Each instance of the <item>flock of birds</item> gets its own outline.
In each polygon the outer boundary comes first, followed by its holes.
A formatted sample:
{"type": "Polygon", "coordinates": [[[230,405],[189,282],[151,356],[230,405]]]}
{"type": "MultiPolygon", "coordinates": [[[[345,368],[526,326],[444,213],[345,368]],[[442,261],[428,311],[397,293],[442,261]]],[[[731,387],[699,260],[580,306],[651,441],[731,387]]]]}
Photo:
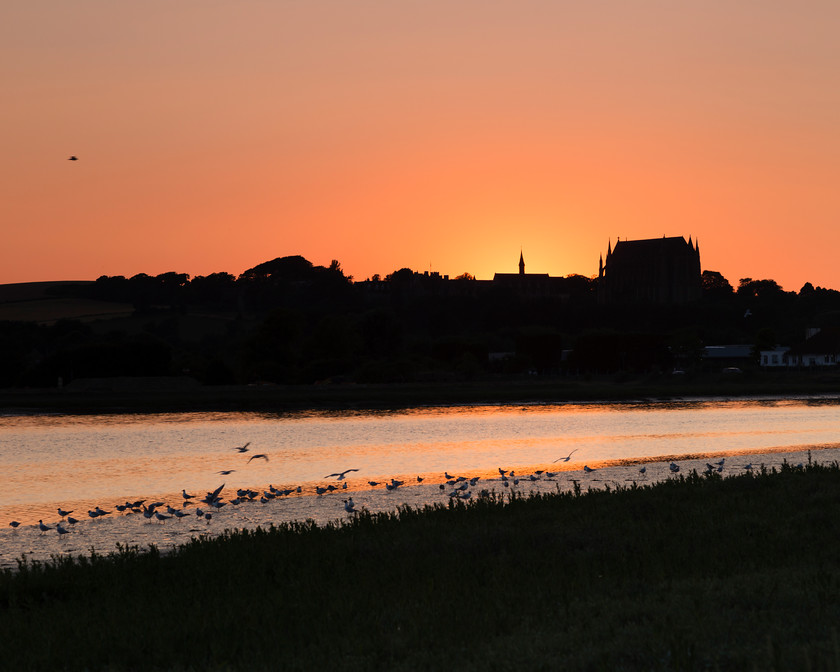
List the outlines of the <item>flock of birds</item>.
{"type": "MultiPolygon", "coordinates": [[[[113,511],[106,511],[98,506],[87,511],[87,516],[93,520],[113,514],[140,514],[148,523],[155,522],[162,525],[173,518],[177,520],[189,517],[204,521],[209,525],[214,513],[229,505],[235,507],[245,503],[257,502],[264,504],[296,494],[305,494],[302,486],[282,489],[269,485],[267,490],[237,489],[235,497],[224,500],[222,496],[226,483],[200,497],[182,490],[180,508],[158,501],[147,503],[146,499],[131,501],[115,505],[113,511]],[[187,509],[191,506],[195,506],[191,513],[187,509]]],[[[444,471],[444,481],[439,486],[440,491],[452,499],[469,500],[481,477],[454,476],[444,471]]],[[[485,479],[499,481],[504,488],[517,487],[520,483],[531,484],[543,480],[553,481],[561,471],[537,470],[525,475],[517,475],[514,470],[498,468],[499,478],[485,479]]],[[[53,530],[63,539],[79,521],[71,515],[74,511],[60,508],[56,509],[61,519],[52,526],[40,519],[36,527],[42,535],[53,530]]],[[[314,486],[314,494],[319,497],[348,488],[347,475],[360,470],[355,467],[325,475],[324,479],[335,479],[339,485],[314,486]]],[[[368,486],[375,488],[381,485],[390,493],[407,483],[403,481],[392,478],[388,481],[367,481],[368,486]]],[[[361,512],[351,496],[342,500],[344,511],[351,516],[361,512]]],[[[723,472],[725,457],[714,463],[707,463],[704,473],[709,474],[723,472]]],[[[239,454],[249,453],[251,442],[232,448],[239,454]]],[[[268,454],[258,453],[250,456],[247,461],[262,460],[269,462],[268,454]]],[[[572,450],[569,454],[556,459],[552,463],[568,463],[576,450],[572,450]]],[[[680,466],[672,461],[669,465],[670,474],[677,475],[680,471],[680,466]]],[[[585,476],[594,473],[598,469],[584,465],[582,470],[585,476]]],[[[646,478],[647,466],[643,464],[638,471],[642,478],[646,478]]],[[[235,469],[225,469],[215,473],[222,475],[234,474],[235,469]]],[[[14,530],[21,526],[20,521],[13,520],[8,525],[14,530]]],[[[425,479],[417,475],[412,485],[421,484],[425,479]]],[[[754,466],[750,463],[742,466],[742,470],[751,471],[754,466]]],[[[578,483],[580,479],[570,478],[571,482],[578,483]]]]}

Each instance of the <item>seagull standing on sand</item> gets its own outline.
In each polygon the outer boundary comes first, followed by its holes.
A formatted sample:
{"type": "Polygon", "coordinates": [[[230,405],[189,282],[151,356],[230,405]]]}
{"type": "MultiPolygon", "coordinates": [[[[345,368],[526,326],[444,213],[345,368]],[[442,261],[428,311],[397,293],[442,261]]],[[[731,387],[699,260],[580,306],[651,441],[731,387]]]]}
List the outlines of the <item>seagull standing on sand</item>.
{"type": "Polygon", "coordinates": [[[9,523],[9,524],[13,529],[17,529],[18,526],[19,528],[20,522],[18,521],[14,521],[14,520],[9,523]]]}
{"type": "Polygon", "coordinates": [[[63,538],[63,536],[69,533],[69,530],[65,529],[59,522],[56,527],[56,529],[59,535],[59,538],[63,538]]]}
{"type": "Polygon", "coordinates": [[[52,528],[44,524],[42,520],[39,520],[39,528],[42,534],[47,531],[48,531],[54,528],[52,528]]]}

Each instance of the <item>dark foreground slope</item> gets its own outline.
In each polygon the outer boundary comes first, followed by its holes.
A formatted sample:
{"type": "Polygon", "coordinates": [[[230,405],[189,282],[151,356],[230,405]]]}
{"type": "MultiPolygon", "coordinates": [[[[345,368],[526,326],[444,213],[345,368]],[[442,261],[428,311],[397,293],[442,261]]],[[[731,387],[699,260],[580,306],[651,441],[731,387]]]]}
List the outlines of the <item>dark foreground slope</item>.
{"type": "Polygon", "coordinates": [[[220,539],[200,539],[167,555],[124,549],[115,556],[30,566],[0,575],[0,660],[4,669],[219,670],[335,669],[350,670],[499,670],[840,669],[840,466],[809,466],[728,478],[690,476],[643,488],[496,501],[486,498],[471,503],[374,517],[363,515],[343,526],[323,528],[305,525],[230,534],[220,539]]]}

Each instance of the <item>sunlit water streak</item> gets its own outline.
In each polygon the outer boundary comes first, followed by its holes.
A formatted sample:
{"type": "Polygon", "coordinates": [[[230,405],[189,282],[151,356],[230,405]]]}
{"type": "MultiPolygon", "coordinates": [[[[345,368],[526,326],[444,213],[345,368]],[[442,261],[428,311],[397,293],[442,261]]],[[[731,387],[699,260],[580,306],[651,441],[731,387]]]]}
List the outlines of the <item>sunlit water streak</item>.
{"type": "MultiPolygon", "coordinates": [[[[55,523],[57,507],[75,509],[85,531],[91,546],[112,550],[115,541],[146,544],[208,531],[206,523],[176,521],[186,529],[176,530],[173,524],[133,530],[141,521],[88,520],[86,511],[98,505],[112,511],[114,504],[141,498],[155,499],[181,506],[181,488],[202,495],[224,483],[228,499],[236,488],[301,487],[304,495],[269,505],[285,507],[281,519],[333,519],[343,514],[341,499],[350,495],[368,507],[394,506],[404,500],[419,505],[440,500],[444,472],[497,479],[499,466],[524,475],[537,469],[564,470],[551,487],[571,488],[571,479],[580,478],[583,465],[602,468],[672,459],[792,452],[810,448],[837,449],[840,426],[840,401],[823,399],[710,400],[643,403],[432,407],[393,412],[312,412],[277,415],[258,413],[186,413],[150,415],[52,416],[7,416],[0,418],[0,470],[4,477],[0,501],[0,524],[4,529],[13,518],[28,526],[42,519],[55,523]],[[425,485],[375,504],[373,497],[382,495],[381,485],[373,492],[366,482],[398,478],[415,483],[419,474],[425,485]],[[325,497],[312,496],[315,485],[327,485],[326,474],[350,468],[359,469],[347,475],[348,489],[325,497]],[[250,451],[239,455],[232,447],[251,441],[250,451]],[[269,461],[247,459],[258,452],[269,455],[269,461]],[[575,450],[569,462],[553,462],[575,450]],[[235,471],[226,477],[216,472],[230,469],[235,471]]],[[[55,532],[42,536],[22,527],[16,532],[0,530],[0,566],[9,564],[21,549],[55,545],[55,532]]],[[[228,526],[245,526],[279,520],[251,509],[228,526]]],[[[223,509],[217,519],[234,516],[223,509]]]]}

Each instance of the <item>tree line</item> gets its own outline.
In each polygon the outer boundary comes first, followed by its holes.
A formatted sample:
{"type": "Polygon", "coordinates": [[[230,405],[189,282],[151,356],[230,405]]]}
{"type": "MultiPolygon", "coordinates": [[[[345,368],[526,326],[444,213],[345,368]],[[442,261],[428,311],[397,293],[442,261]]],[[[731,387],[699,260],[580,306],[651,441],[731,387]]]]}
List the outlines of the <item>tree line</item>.
{"type": "Polygon", "coordinates": [[[56,288],[64,296],[131,304],[131,318],[87,322],[64,319],[53,324],[0,321],[0,387],[48,386],[90,377],[189,375],[206,384],[354,382],[373,383],[450,380],[529,375],[579,375],[622,372],[651,373],[704,367],[702,353],[704,345],[747,344],[759,349],[802,342],[807,328],[840,325],[840,292],[806,284],[797,292],[785,292],[774,280],[742,278],[735,287],[717,271],[702,272],[703,298],[691,304],[672,306],[607,306],[597,303],[597,280],[573,274],[563,279],[558,295],[527,294],[464,274],[451,280],[405,268],[360,282],[345,274],[338,261],[320,267],[299,256],[288,256],[261,263],[237,277],[225,272],[191,278],[188,274],[171,272],[158,275],[102,276],[94,282],[56,288]]]}

